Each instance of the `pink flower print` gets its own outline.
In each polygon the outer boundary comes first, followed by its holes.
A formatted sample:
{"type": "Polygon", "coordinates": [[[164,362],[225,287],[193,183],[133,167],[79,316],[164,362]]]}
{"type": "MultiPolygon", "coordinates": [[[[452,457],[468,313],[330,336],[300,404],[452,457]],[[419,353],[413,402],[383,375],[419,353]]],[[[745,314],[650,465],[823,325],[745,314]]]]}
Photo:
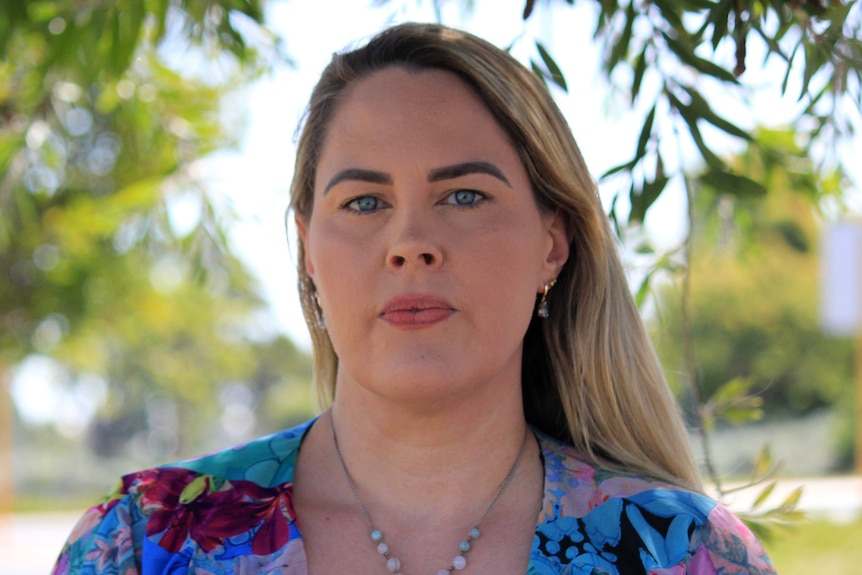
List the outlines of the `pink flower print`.
{"type": "Polygon", "coordinates": [[[252,541],[252,551],[257,555],[267,555],[275,552],[284,547],[289,541],[290,524],[296,517],[292,502],[292,484],[285,484],[271,488],[265,488],[253,483],[245,481],[239,481],[234,484],[235,489],[250,500],[242,511],[246,515],[252,515],[260,525],[252,541]]]}
{"type": "Polygon", "coordinates": [[[593,509],[606,502],[610,498],[608,494],[604,493],[601,489],[595,489],[591,494],[590,498],[588,503],[589,509],[593,509]]]}
{"type": "Polygon", "coordinates": [[[689,571],[691,575],[717,575],[717,572],[711,558],[708,550],[705,545],[701,544],[689,562],[689,571]]]}
{"type": "Polygon", "coordinates": [[[677,565],[669,568],[653,568],[648,571],[648,575],[686,575],[686,570],[685,566],[681,565],[677,565]]]}
{"type": "Polygon", "coordinates": [[[190,483],[202,477],[188,470],[179,468],[164,468],[140,472],[124,478],[125,488],[129,493],[140,493],[140,508],[145,511],[153,509],[162,509],[169,510],[175,508],[179,503],[180,497],[190,483]]]}

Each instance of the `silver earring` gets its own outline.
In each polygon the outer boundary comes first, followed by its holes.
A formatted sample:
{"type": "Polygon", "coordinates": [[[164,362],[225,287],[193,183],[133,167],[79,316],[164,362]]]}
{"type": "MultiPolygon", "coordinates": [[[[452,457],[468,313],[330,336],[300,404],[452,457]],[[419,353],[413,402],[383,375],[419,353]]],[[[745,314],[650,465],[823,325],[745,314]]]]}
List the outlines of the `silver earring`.
{"type": "Polygon", "coordinates": [[[539,302],[537,312],[537,316],[543,319],[548,318],[550,314],[549,309],[549,305],[547,299],[548,294],[550,290],[556,283],[556,279],[552,279],[545,284],[543,293],[539,302]]]}
{"type": "Polygon", "coordinates": [[[323,313],[321,299],[318,292],[315,290],[313,293],[313,298],[316,305],[316,314],[320,327],[324,330],[326,330],[326,325],[325,318],[323,313]]]}

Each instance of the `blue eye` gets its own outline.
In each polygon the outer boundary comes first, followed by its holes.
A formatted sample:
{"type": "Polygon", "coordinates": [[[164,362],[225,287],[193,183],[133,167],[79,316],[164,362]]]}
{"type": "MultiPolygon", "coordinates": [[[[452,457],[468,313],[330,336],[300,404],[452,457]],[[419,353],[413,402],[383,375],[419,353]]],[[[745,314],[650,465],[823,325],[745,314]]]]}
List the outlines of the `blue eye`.
{"type": "Polygon", "coordinates": [[[382,203],[379,198],[372,196],[360,196],[344,204],[344,208],[360,213],[370,213],[380,208],[382,203]]]}
{"type": "Polygon", "coordinates": [[[452,205],[468,207],[474,206],[486,197],[485,195],[475,190],[461,189],[453,192],[447,196],[445,202],[452,205]]]}

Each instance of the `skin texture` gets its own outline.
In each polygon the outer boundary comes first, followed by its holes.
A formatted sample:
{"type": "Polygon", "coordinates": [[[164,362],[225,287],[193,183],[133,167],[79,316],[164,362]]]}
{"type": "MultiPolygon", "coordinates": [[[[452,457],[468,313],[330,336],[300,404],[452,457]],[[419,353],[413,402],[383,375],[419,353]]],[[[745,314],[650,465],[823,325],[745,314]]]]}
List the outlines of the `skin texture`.
{"type": "Polygon", "coordinates": [[[390,68],[356,84],[329,126],[316,177],[314,209],[307,226],[299,223],[307,254],[305,265],[318,289],[328,330],[340,363],[336,388],[356,384],[392,401],[421,403],[423,411],[444,392],[448,401],[463,401],[484,386],[520,385],[521,342],[534,309],[536,295],[557,272],[565,258],[565,232],[552,214],[541,214],[531,194],[528,176],[507,137],[476,95],[454,75],[440,71],[415,72],[390,68]],[[382,313],[394,298],[439,299],[438,313],[425,312],[420,327],[382,313]],[[498,173],[460,173],[445,169],[476,162],[498,173]]]}
{"type": "Polygon", "coordinates": [[[317,288],[328,332],[339,359],[334,406],[309,430],[297,463],[295,502],[312,573],[381,572],[384,563],[367,538],[367,529],[333,452],[328,418],[333,416],[343,456],[376,527],[380,528],[407,573],[434,572],[449,565],[459,542],[484,512],[525,440],[524,460],[483,525],[483,537],[468,556],[472,572],[524,573],[542,498],[542,468],[534,438],[527,432],[522,408],[520,374],[523,337],[545,283],[557,276],[568,255],[566,229],[555,214],[540,212],[517,153],[475,92],[453,74],[436,70],[417,71],[394,67],[376,73],[353,84],[330,122],[317,169],[313,213],[297,222],[306,255],[304,263],[317,288]]]}

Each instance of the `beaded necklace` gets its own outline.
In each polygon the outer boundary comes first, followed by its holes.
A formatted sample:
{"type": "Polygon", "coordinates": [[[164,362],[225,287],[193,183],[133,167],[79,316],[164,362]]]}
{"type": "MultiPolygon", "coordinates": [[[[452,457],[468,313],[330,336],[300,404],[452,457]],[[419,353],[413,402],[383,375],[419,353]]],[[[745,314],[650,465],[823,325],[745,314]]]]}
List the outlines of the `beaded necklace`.
{"type": "MultiPolygon", "coordinates": [[[[370,530],[370,539],[386,562],[387,569],[394,575],[404,575],[401,571],[401,561],[390,553],[390,549],[381,531],[373,526],[365,505],[359,495],[358,490],[348,470],[340,450],[333,422],[333,418],[330,413],[330,426],[335,453],[350,487],[351,491],[370,530]]],[[[480,527],[494,506],[509,483],[519,465],[523,454],[527,436],[525,432],[525,437],[521,444],[516,460],[501,483],[496,493],[484,513],[476,524],[469,532],[466,538],[459,543],[458,553],[447,568],[441,569],[435,575],[447,575],[456,570],[463,570],[467,564],[466,554],[472,549],[473,543],[481,534],[480,527]]]]}

